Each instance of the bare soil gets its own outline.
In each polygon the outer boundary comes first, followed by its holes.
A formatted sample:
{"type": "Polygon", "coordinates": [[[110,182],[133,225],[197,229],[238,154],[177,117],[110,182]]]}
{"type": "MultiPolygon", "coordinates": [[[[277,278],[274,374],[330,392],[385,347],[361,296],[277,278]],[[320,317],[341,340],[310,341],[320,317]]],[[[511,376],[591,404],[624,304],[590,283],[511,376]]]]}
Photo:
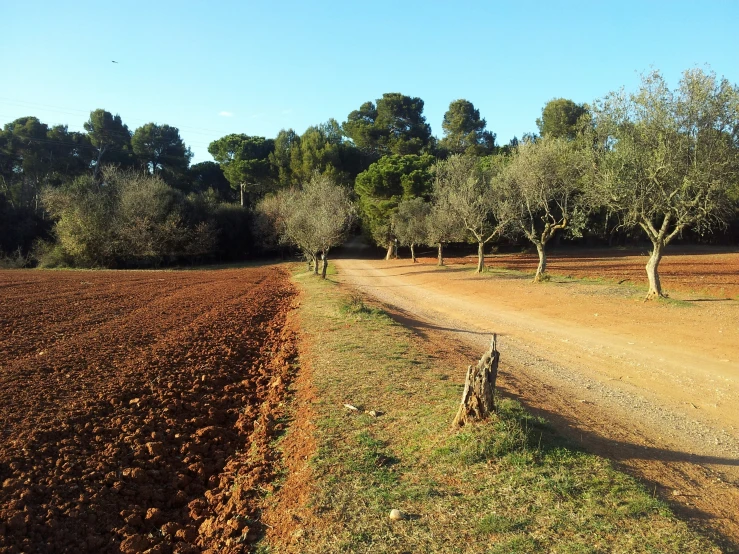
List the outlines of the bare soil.
{"type": "Polygon", "coordinates": [[[82,272],[0,271],[0,552],[243,552],[264,533],[259,508],[277,469],[271,443],[284,426],[285,399],[291,376],[297,334],[289,317],[297,295],[285,270],[273,267],[210,271],[82,272]]]}
{"type": "MultiPolygon", "coordinates": [[[[645,257],[583,253],[550,258],[550,272],[576,276],[610,279],[607,283],[556,278],[545,284],[533,284],[525,274],[475,274],[473,259],[452,260],[446,268],[436,268],[434,259],[384,261],[363,259],[363,252],[351,251],[337,263],[339,281],[377,299],[402,323],[414,328],[436,355],[460,365],[459,378],[463,381],[465,364],[473,363],[488,345],[492,332],[498,333],[501,356],[499,387],[554,423],[559,430],[591,451],[607,456],[643,480],[683,515],[718,537],[728,551],[739,547],[739,404],[739,301],[730,299],[739,291],[739,253],[682,253],[663,265],[663,284],[677,301],[643,303],[645,288],[614,284],[625,279],[643,280],[645,257]],[[670,273],[671,261],[680,267],[670,273]]],[[[534,271],[535,263],[532,256],[492,256],[487,265],[534,271]]]]}
{"type": "MultiPolygon", "coordinates": [[[[660,263],[659,272],[663,287],[667,293],[677,292],[715,299],[731,298],[739,300],[739,251],[735,248],[696,246],[670,246],[665,251],[665,256],[660,263]]],[[[556,275],[592,279],[602,279],[646,288],[647,284],[645,268],[649,255],[649,248],[639,249],[605,249],[574,250],[562,249],[550,254],[547,266],[549,272],[556,275]]],[[[495,254],[487,257],[487,262],[494,267],[530,272],[535,272],[538,262],[536,254],[495,254]]],[[[477,257],[471,258],[456,258],[450,261],[455,264],[477,264],[477,257]]]]}

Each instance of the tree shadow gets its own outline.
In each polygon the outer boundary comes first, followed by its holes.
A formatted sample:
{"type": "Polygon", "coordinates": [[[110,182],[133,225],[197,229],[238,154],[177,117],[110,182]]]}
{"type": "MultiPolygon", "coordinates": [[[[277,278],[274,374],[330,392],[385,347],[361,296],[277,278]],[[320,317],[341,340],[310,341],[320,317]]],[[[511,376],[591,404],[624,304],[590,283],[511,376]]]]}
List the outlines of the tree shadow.
{"type": "Polygon", "coordinates": [[[485,336],[490,336],[491,332],[482,332],[459,328],[439,326],[420,319],[411,313],[398,307],[382,303],[382,308],[388,315],[393,320],[411,330],[420,337],[425,340],[429,340],[428,331],[439,331],[472,335],[485,336]]]}
{"type": "MultiPolygon", "coordinates": [[[[652,491],[668,504],[676,515],[694,522],[728,553],[739,549],[739,542],[717,528],[720,515],[710,513],[686,501],[686,493],[675,496],[673,488],[667,482],[645,476],[638,468],[640,460],[666,464],[685,464],[706,465],[730,468],[739,467],[739,459],[730,457],[699,454],[608,437],[592,429],[584,429],[575,419],[542,406],[540,402],[517,391],[526,391],[526,384],[508,371],[500,372],[504,382],[498,386],[501,396],[517,400],[530,414],[542,417],[556,436],[548,436],[542,444],[546,449],[561,445],[576,450],[592,453],[612,461],[619,469],[636,477],[648,491],[652,491]]],[[[446,327],[427,322],[411,313],[390,305],[383,304],[383,308],[392,319],[406,327],[423,340],[431,343],[439,341],[439,332],[446,334],[454,333],[454,342],[461,348],[464,343],[458,342],[464,335],[489,336],[491,332],[480,332],[462,328],[446,327]]],[[[547,436],[551,433],[543,431],[547,436]]]]}
{"type": "MultiPolygon", "coordinates": [[[[594,454],[612,461],[618,469],[636,478],[647,490],[651,491],[669,505],[670,509],[679,517],[693,522],[726,552],[739,552],[739,541],[718,529],[718,522],[722,519],[721,515],[710,513],[685,501],[679,501],[696,495],[681,493],[676,495],[673,487],[658,480],[645,476],[643,472],[632,465],[639,461],[661,462],[667,465],[684,463],[700,465],[704,464],[729,467],[739,467],[739,459],[727,457],[704,455],[629,442],[610,438],[591,430],[584,430],[568,417],[540,406],[518,393],[512,392],[508,386],[500,386],[499,391],[502,397],[512,398],[517,401],[529,412],[544,419],[561,438],[554,440],[569,448],[594,454]]],[[[525,386],[507,372],[503,377],[518,389],[525,386]]]]}

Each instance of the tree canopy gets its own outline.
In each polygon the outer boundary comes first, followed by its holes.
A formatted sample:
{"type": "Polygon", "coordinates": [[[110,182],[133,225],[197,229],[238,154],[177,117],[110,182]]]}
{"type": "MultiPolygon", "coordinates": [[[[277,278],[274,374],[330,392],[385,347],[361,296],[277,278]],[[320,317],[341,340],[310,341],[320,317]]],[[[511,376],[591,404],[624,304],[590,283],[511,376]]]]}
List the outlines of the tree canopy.
{"type": "Polygon", "coordinates": [[[401,245],[410,247],[412,261],[416,263],[415,246],[426,242],[427,238],[427,226],[426,221],[431,209],[431,204],[420,197],[416,197],[401,201],[392,217],[392,228],[401,245]]]}
{"type": "Polygon", "coordinates": [[[319,252],[323,261],[321,274],[325,279],[328,262],[328,254],[330,249],[342,243],[354,217],[354,209],[346,188],[334,183],[329,176],[316,173],[299,191],[282,191],[282,194],[287,194],[289,200],[281,202],[282,208],[287,212],[282,217],[284,238],[299,247],[307,257],[313,258],[317,272],[317,256],[319,252]]]}
{"type": "Polygon", "coordinates": [[[571,100],[563,98],[558,98],[549,101],[542,110],[542,115],[536,121],[539,132],[542,136],[548,136],[556,138],[561,138],[574,139],[581,130],[587,116],[589,112],[585,105],[577,104],[571,100]]]}
{"type": "Polygon", "coordinates": [[[132,149],[140,164],[148,171],[153,174],[161,173],[164,178],[183,175],[188,168],[193,154],[181,138],[177,128],[166,124],[160,125],[153,123],[148,123],[135,130],[131,139],[132,149]]]}
{"type": "Polygon", "coordinates": [[[118,114],[114,116],[102,108],[91,112],[88,121],[83,124],[92,145],[95,149],[97,154],[94,161],[95,176],[98,175],[103,163],[113,163],[129,167],[133,161],[133,156],[131,144],[131,133],[118,114]]]}
{"type": "MultiPolygon", "coordinates": [[[[495,220],[496,205],[502,201],[496,189],[490,186],[490,177],[494,173],[491,167],[485,168],[481,160],[473,156],[453,155],[448,159],[437,163],[434,168],[435,177],[434,184],[434,198],[438,208],[448,210],[454,219],[472,238],[478,244],[478,261],[477,272],[484,271],[484,246],[496,236],[500,236],[504,224],[495,220]]],[[[492,167],[498,168],[498,163],[492,167]]]]}
{"type": "Polygon", "coordinates": [[[382,156],[393,154],[398,155],[419,154],[425,151],[432,140],[431,129],[423,115],[424,101],[417,97],[411,97],[398,93],[385,93],[376,103],[366,102],[357,110],[351,112],[342,126],[343,131],[365,155],[374,160],[382,156]]]}
{"type": "Polygon", "coordinates": [[[241,195],[241,206],[245,205],[245,194],[252,193],[256,194],[263,193],[272,180],[272,175],[269,156],[274,150],[274,140],[256,136],[250,136],[242,134],[230,134],[210,143],[208,151],[221,166],[226,177],[234,190],[239,190],[241,195]]]}
{"type": "Polygon", "coordinates": [[[419,197],[426,197],[430,195],[432,178],[430,169],[435,159],[430,155],[392,155],[383,157],[357,176],[355,183],[355,191],[359,199],[360,216],[376,243],[389,248],[394,238],[390,219],[401,200],[419,197]]]}
{"type": "Polygon", "coordinates": [[[493,153],[495,146],[495,133],[485,130],[486,122],[471,102],[460,98],[450,103],[448,111],[444,115],[442,126],[445,135],[438,144],[440,148],[452,154],[485,155],[493,153]]]}
{"type": "Polygon", "coordinates": [[[515,150],[510,161],[493,181],[493,188],[501,200],[494,209],[497,221],[505,224],[503,232],[511,236],[523,235],[538,249],[539,263],[535,276],[536,282],[544,277],[546,269],[546,245],[558,231],[568,230],[573,236],[579,236],[589,212],[585,193],[587,186],[586,179],[590,176],[587,152],[574,143],[563,138],[548,136],[536,141],[525,141],[515,150]]]}
{"type": "Polygon", "coordinates": [[[736,184],[739,167],[739,88],[714,74],[693,69],[685,72],[676,90],[670,90],[661,74],[656,71],[643,76],[639,91],[629,94],[622,92],[612,93],[596,104],[594,111],[599,150],[598,185],[599,200],[621,216],[624,226],[640,226],[652,243],[653,249],[647,268],[649,283],[648,298],[663,296],[657,269],[665,246],[688,228],[703,234],[724,224],[732,206],[731,191],[736,184]]]}

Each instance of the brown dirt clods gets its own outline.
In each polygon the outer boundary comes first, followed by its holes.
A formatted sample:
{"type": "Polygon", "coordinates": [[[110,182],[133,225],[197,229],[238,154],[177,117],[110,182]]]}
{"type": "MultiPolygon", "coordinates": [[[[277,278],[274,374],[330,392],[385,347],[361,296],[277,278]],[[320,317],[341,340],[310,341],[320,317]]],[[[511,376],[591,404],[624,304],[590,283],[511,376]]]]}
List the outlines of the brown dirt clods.
{"type": "Polygon", "coordinates": [[[276,469],[270,443],[280,431],[295,352],[295,335],[288,318],[297,296],[284,269],[264,268],[210,271],[149,272],[0,272],[0,552],[148,552],[153,553],[240,552],[262,534],[259,509],[276,469]]]}

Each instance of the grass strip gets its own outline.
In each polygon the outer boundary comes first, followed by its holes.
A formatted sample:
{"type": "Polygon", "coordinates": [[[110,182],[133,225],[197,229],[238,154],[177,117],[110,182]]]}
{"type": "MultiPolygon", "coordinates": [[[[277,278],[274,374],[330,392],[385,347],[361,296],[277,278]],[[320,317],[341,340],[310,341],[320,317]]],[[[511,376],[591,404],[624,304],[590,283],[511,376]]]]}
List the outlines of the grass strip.
{"type": "Polygon", "coordinates": [[[263,545],[262,552],[316,552],[388,553],[392,552],[477,553],[704,553],[721,551],[671,514],[669,508],[627,475],[615,470],[607,460],[583,452],[561,439],[543,419],[530,415],[514,399],[498,398],[499,413],[486,423],[456,431],[450,427],[461,395],[466,363],[473,363],[480,352],[470,352],[470,360],[451,365],[438,357],[414,335],[383,312],[329,280],[324,281],[304,272],[294,276],[304,292],[300,315],[316,392],[316,417],[317,451],[310,463],[314,482],[310,505],[312,519],[290,545],[263,545]],[[398,522],[387,517],[391,509],[399,509],[406,517],[398,522]]]}

